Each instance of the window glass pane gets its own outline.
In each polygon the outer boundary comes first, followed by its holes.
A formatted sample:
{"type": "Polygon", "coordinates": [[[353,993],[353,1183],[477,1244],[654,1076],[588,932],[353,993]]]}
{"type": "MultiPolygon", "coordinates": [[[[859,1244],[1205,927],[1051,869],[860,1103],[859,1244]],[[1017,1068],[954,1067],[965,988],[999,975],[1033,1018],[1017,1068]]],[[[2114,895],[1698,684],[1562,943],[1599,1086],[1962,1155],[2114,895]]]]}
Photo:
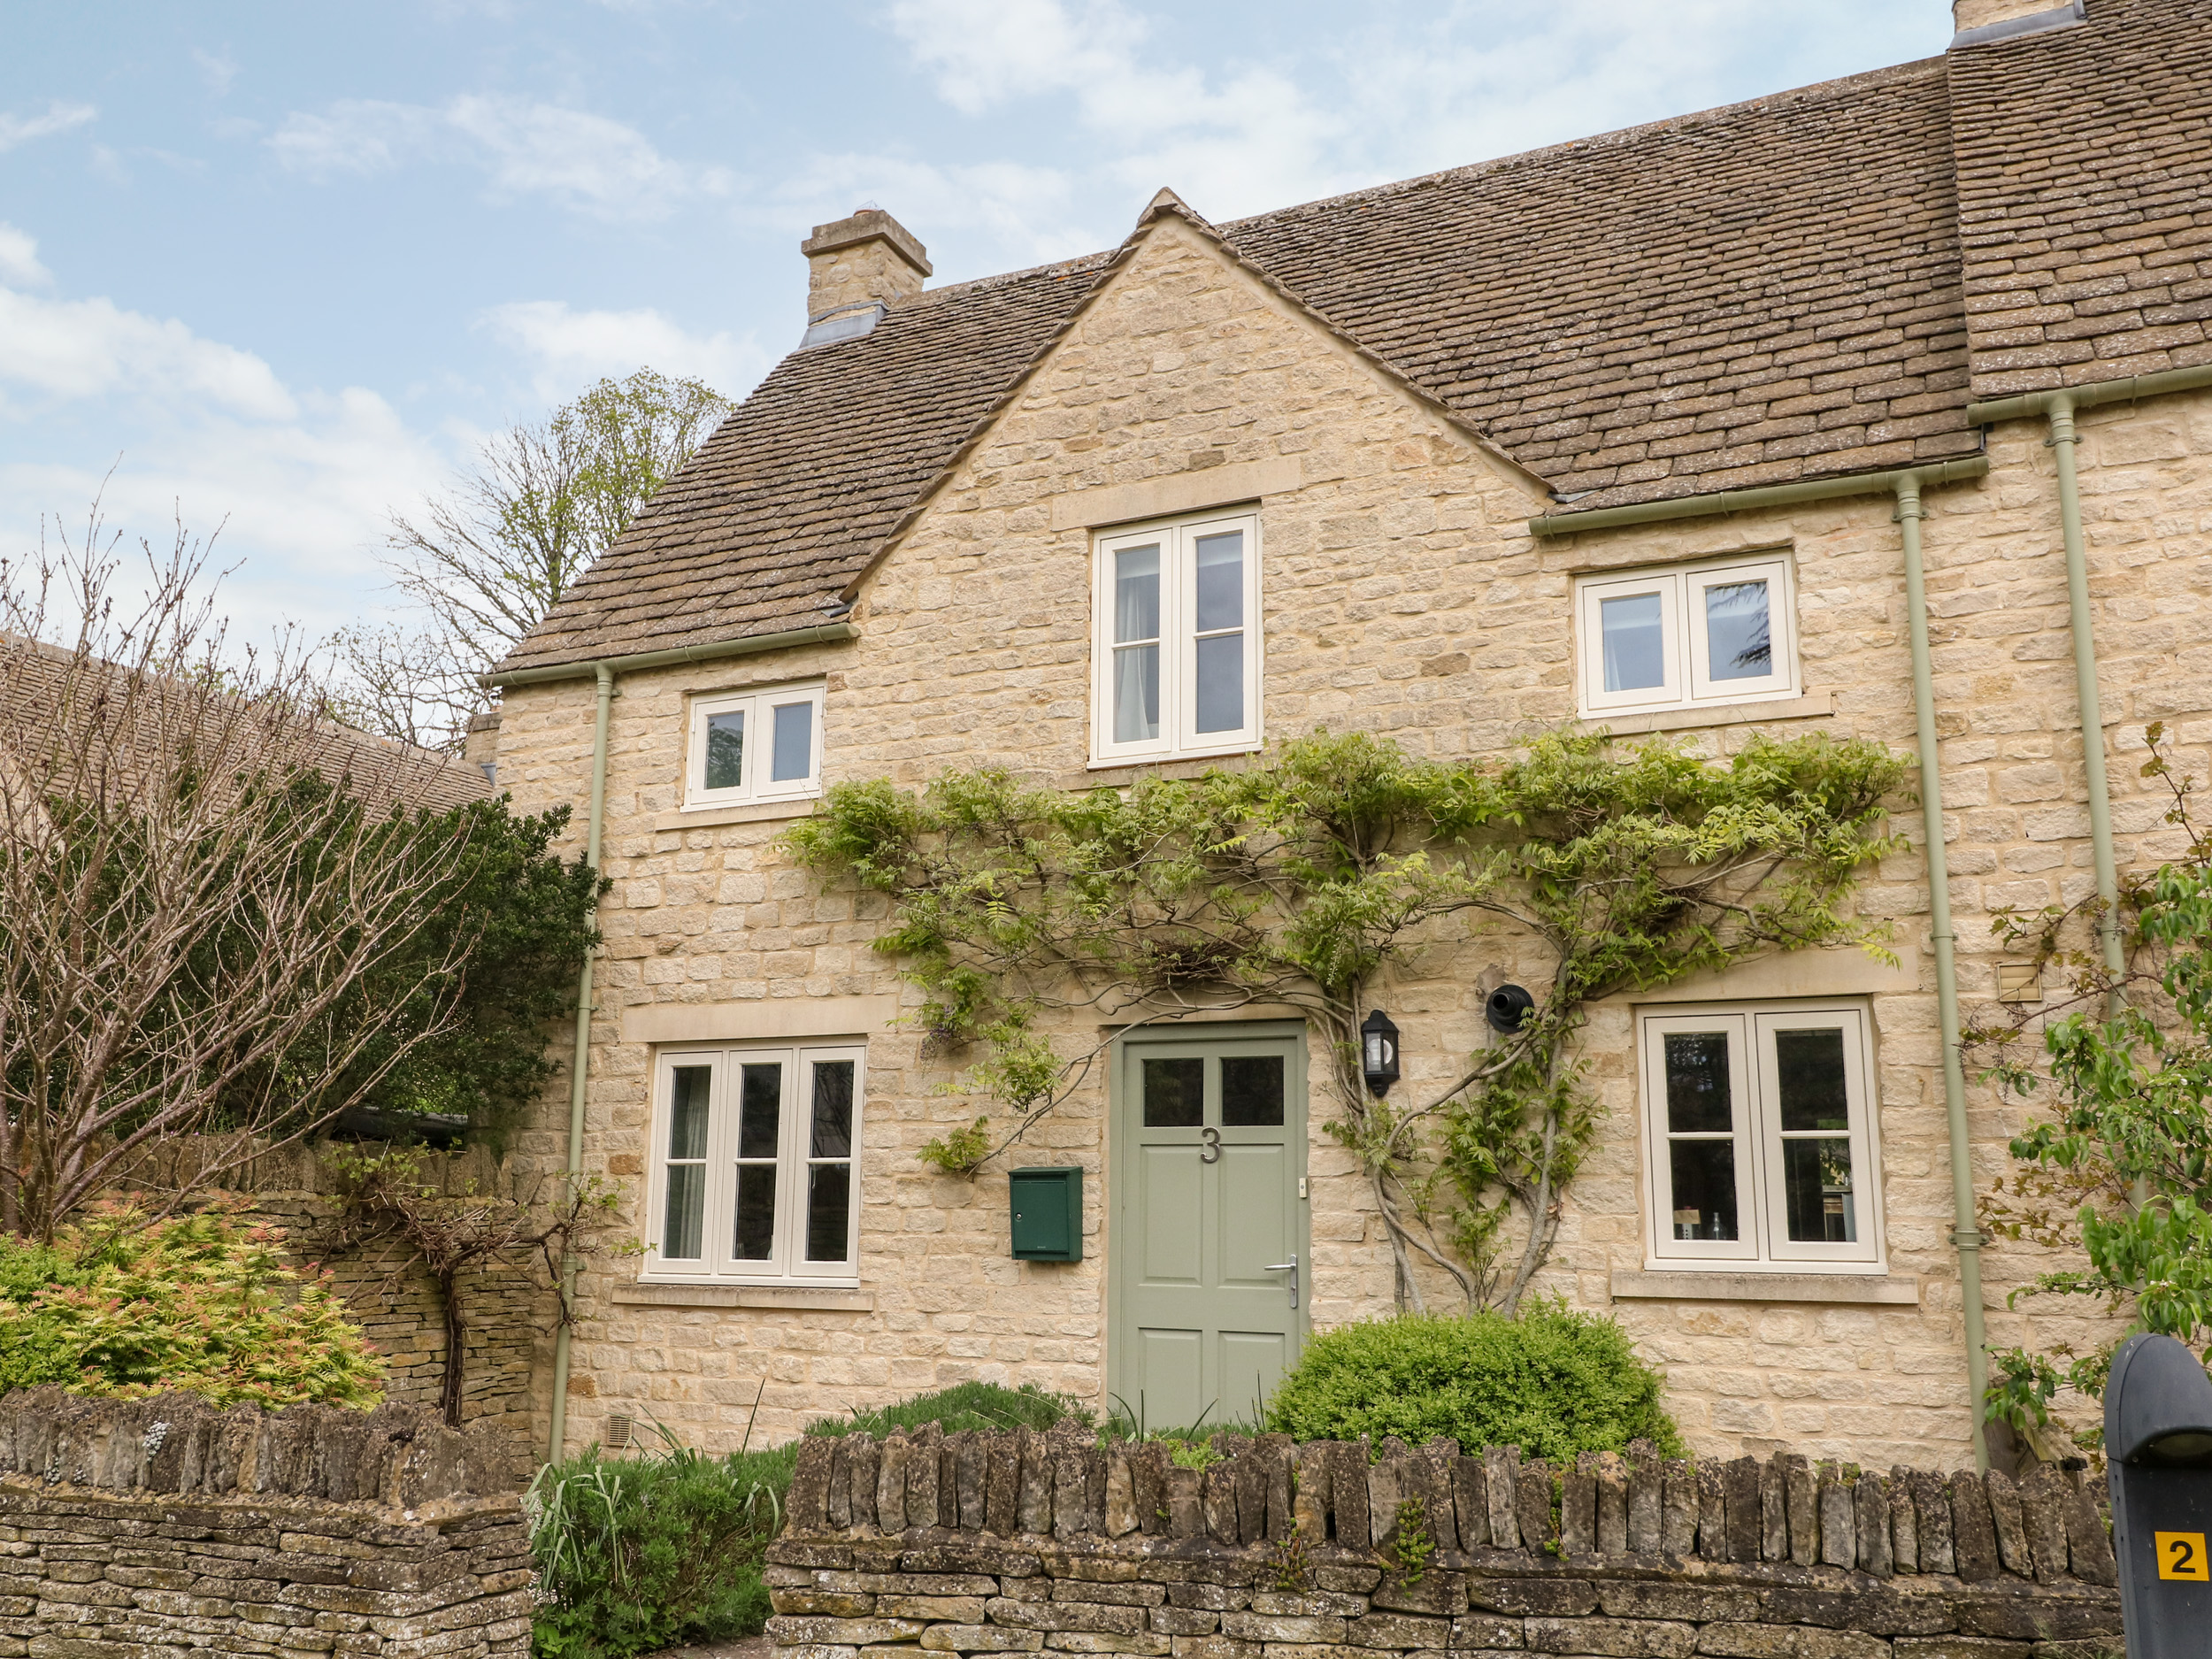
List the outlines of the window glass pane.
{"type": "Polygon", "coordinates": [[[1244,725],[1243,634],[1232,633],[1196,641],[1195,731],[1200,733],[1240,730],[1244,725]]]}
{"type": "Polygon", "coordinates": [[[814,710],[810,702],[777,705],[773,710],[771,781],[803,780],[811,776],[811,718],[814,710]]]}
{"type": "Polygon", "coordinates": [[[742,1078],[738,1156],[741,1158],[773,1158],[778,1153],[782,1067],[779,1064],[747,1064],[741,1068],[742,1078]]]}
{"type": "Polygon", "coordinates": [[[847,1258],[850,1187],[850,1164],[842,1163],[810,1165],[806,1256],[810,1262],[841,1262],[847,1258]]]}
{"type": "Polygon", "coordinates": [[[1242,532],[1203,535],[1196,539],[1195,603],[1195,630],[1201,634],[1242,627],[1243,571],[1242,532]]]}
{"type": "Polygon", "coordinates": [[[777,1168],[774,1164],[742,1164],[736,1171],[736,1206],[733,1254],[739,1260],[764,1261],[772,1257],[777,1168]]]}
{"type": "Polygon", "coordinates": [[[842,1158],[850,1156],[855,1064],[854,1061],[819,1062],[814,1065],[810,1156],[817,1158],[842,1158]]]}
{"type": "Polygon", "coordinates": [[[1722,1033],[1666,1033],[1663,1041],[1669,1132],[1675,1133],[1732,1133],[1733,1125],[1727,1035],[1722,1033]]]}
{"type": "Polygon", "coordinates": [[[745,713],[741,709],[708,715],[703,787],[710,790],[741,787],[745,713]]]}
{"type": "Polygon", "coordinates": [[[1114,741],[1125,742],[1156,739],[1159,727],[1159,648],[1155,644],[1116,650],[1113,659],[1114,741]]]}
{"type": "Polygon", "coordinates": [[[1147,1058],[1142,1063],[1143,1121],[1146,1127],[1200,1127],[1202,1122],[1203,1061],[1198,1058],[1147,1058]]]}
{"type": "Polygon", "coordinates": [[[1669,1141],[1672,1201],[1671,1232],[1676,1240],[1733,1240],[1739,1237],[1734,1147],[1732,1140],[1679,1140],[1669,1141]]]}
{"type": "Polygon", "coordinates": [[[1120,549],[1115,553],[1114,638],[1117,642],[1134,642],[1158,639],[1160,632],[1160,549],[1156,546],[1120,549]]]}
{"type": "Polygon", "coordinates": [[[1772,672],[1768,582],[1762,580],[1712,585],[1704,588],[1709,677],[1715,680],[1766,677],[1772,672]]]}
{"type": "Polygon", "coordinates": [[[1285,1059],[1281,1055],[1225,1056],[1221,1060],[1222,1092],[1222,1122],[1225,1126],[1279,1127],[1284,1124],[1285,1059]]]}
{"type": "Polygon", "coordinates": [[[1781,1125],[1784,1132],[1845,1131],[1849,1127],[1843,1030],[1834,1027],[1775,1031],[1781,1125]]]}
{"type": "Polygon", "coordinates": [[[706,1171],[703,1164],[673,1165],[668,1168],[662,1255],[668,1260],[693,1260],[701,1257],[703,1232],[703,1203],[706,1171]]]}
{"type": "Polygon", "coordinates": [[[1605,690],[1609,692],[1663,687],[1665,679],[1662,596],[1656,593],[1604,599],[1600,602],[1600,626],[1605,690]]]}
{"type": "Polygon", "coordinates": [[[709,1066],[679,1066],[672,1069],[670,1131],[667,1156],[672,1159],[702,1158],[706,1155],[711,1072],[709,1066]]]}
{"type": "Polygon", "coordinates": [[[1855,1242],[1858,1237],[1849,1140],[1846,1137],[1809,1137],[1783,1141],[1785,1199],[1789,1238],[1793,1241],[1855,1242]]]}

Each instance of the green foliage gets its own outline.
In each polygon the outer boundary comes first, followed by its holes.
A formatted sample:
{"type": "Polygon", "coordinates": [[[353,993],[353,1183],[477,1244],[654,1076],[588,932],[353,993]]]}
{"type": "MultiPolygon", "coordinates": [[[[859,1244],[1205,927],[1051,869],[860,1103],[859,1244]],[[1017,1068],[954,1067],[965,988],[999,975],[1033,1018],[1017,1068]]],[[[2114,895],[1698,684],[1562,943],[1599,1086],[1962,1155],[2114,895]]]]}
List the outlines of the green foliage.
{"type": "Polygon", "coordinates": [[[1029,1382],[1012,1388],[988,1382],[964,1382],[883,1407],[818,1420],[807,1425],[807,1435],[836,1436],[864,1432],[879,1438],[895,1429],[910,1432],[926,1423],[937,1422],[948,1434],[966,1430],[1030,1427],[1046,1431],[1068,1417],[1092,1426],[1094,1415],[1079,1402],[1029,1382]]]}
{"type": "Polygon", "coordinates": [[[725,1640],[759,1632],[769,1613],[769,1597],[759,1571],[762,1553],[780,1526],[797,1446],[715,1457],[682,1447],[664,1431],[664,1448],[655,1453],[615,1459],[594,1446],[579,1456],[541,1468],[526,1497],[533,1553],[539,1563],[541,1602],[534,1620],[534,1652],[544,1659],[617,1659],[687,1643],[725,1640]]]}
{"type": "Polygon", "coordinates": [[[1634,1438],[1647,1439],[1668,1455],[1683,1455],[1679,1432],[1661,1404],[1662,1379],[1638,1356],[1617,1323],[1539,1298],[1511,1319],[1486,1310],[1453,1317],[1412,1315],[1348,1324],[1315,1336],[1270,1403],[1269,1427],[1302,1440],[1399,1437],[1416,1446],[1437,1436],[1456,1439],[1463,1448],[1517,1443],[1527,1455],[1565,1460],[1582,1451],[1621,1450],[1634,1438]]]}
{"type": "Polygon", "coordinates": [[[2124,887],[2120,900],[2130,954],[2124,972],[2115,976],[2078,936],[2101,919],[2094,902],[1998,920],[2008,943],[2032,942],[2040,966],[2055,962],[2070,973],[2070,992],[2055,1010],[2040,1009],[2044,1074],[2009,1047],[2026,1029],[2026,1018],[1969,1033],[1969,1042],[1993,1051],[1989,1074],[2013,1094],[2031,1096],[2047,1080],[2055,1097],[2054,1116],[2011,1141],[2016,1169],[1984,1197],[1980,1218],[1998,1236],[2080,1256],[2087,1265],[2044,1272],[2011,1298],[2044,1294],[2100,1299],[2125,1328],[2093,1352],[1995,1350],[1985,1414],[2031,1434],[2050,1423],[2053,1405],[2062,1392],[2101,1399],[2116,1347],[2139,1330],[2170,1335],[2203,1354],[2212,1340],[2212,840],[2196,827],[2188,810],[2189,782],[2176,778],[2162,750],[2162,726],[2152,725],[2144,775],[2164,780],[2174,796],[2166,821],[2188,833],[2185,855],[2124,887]]]}
{"type": "Polygon", "coordinates": [[[370,1409],[379,1402],[385,1363],[348,1319],[326,1273],[296,1271],[281,1263],[277,1229],[243,1226],[222,1210],[150,1223],[137,1209],[108,1205],[42,1245],[0,1233],[0,1391],[51,1383],[87,1394],[133,1397],[175,1389],[200,1394],[220,1406],[246,1401],[271,1407],[310,1402],[370,1409]]]}
{"type": "Polygon", "coordinates": [[[970,1125],[951,1130],[945,1136],[926,1141],[917,1156],[948,1173],[964,1176],[974,1173],[992,1150],[987,1116],[980,1116],[970,1125]]]}
{"type": "Polygon", "coordinates": [[[1386,1540],[1384,1552],[1394,1577],[1403,1585],[1417,1585],[1424,1576],[1435,1548],[1425,1502],[1417,1496],[1400,1502],[1393,1525],[1386,1540]]]}
{"type": "Polygon", "coordinates": [[[1335,1135],[1360,1156],[1410,1288],[1414,1254],[1455,1279],[1468,1301],[1514,1307],[1548,1249],[1563,1190],[1589,1146],[1597,1114],[1572,1048],[1589,1002],[1784,949],[1877,941],[1881,931],[1842,914],[1857,872],[1899,844],[1886,828],[1883,802],[1902,781],[1902,762],[1870,743],[1755,738],[1725,764],[1708,764],[1660,740],[1617,749],[1601,735],[1545,737],[1505,760],[1425,762],[1372,736],[1319,733],[1287,743],[1261,765],[1073,794],[1025,784],[1001,769],[946,773],[917,795],[879,780],[838,786],[783,841],[810,871],[890,896],[890,917],[876,942],[929,997],[920,1022],[941,1045],[982,1042],[987,1051],[950,1088],[994,1102],[1011,1118],[986,1152],[973,1126],[931,1144],[921,1156],[944,1168],[972,1172],[1084,1083],[1105,1044],[1063,1054],[1035,1028],[1041,1013],[1110,1009],[1133,1025],[1267,1004],[1299,1009],[1333,1045],[1335,1135]],[[1379,982],[1417,969],[1419,952],[1480,931],[1506,934],[1550,961],[1550,987],[1521,1033],[1471,1058],[1461,1081],[1429,1102],[1372,1101],[1357,1077],[1356,1032],[1379,982]],[[1526,1227],[1517,1262],[1502,1263],[1509,1220],[1517,1212],[1526,1227]]]}

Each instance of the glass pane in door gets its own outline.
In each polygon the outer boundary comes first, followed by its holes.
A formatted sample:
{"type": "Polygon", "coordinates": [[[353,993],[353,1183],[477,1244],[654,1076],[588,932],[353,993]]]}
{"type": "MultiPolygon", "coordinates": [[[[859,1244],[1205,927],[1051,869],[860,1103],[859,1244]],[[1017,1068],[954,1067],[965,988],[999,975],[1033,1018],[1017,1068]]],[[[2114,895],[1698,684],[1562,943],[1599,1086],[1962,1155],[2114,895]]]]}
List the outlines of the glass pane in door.
{"type": "Polygon", "coordinates": [[[1229,1056],[1221,1059],[1222,1125],[1228,1127],[1281,1127],[1284,1124],[1285,1059],[1281,1055],[1263,1056],[1229,1056]]]}
{"type": "Polygon", "coordinates": [[[1141,1062],[1143,1126],[1149,1128],[1199,1128],[1203,1123],[1203,1059],[1194,1057],[1147,1058],[1141,1062]]]}

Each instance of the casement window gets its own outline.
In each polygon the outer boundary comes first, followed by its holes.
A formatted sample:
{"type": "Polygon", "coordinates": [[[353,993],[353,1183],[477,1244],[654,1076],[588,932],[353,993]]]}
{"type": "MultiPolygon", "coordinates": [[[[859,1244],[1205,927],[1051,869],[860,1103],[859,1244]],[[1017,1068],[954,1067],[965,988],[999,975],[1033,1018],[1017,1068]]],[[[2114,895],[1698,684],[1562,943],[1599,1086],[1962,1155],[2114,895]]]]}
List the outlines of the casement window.
{"type": "Polygon", "coordinates": [[[1096,538],[1094,610],[1094,761],[1108,764],[1252,749],[1260,743],[1260,651],[1257,516],[1244,514],[1199,518],[1096,538]]]}
{"type": "Polygon", "coordinates": [[[861,1138],[864,1048],[849,1046],[663,1051],[657,1058],[646,1278],[761,1283],[853,1283],[856,1278],[859,1183],[856,1158],[861,1138]]]}
{"type": "Polygon", "coordinates": [[[1587,718],[1793,695],[1799,690],[1790,562],[1781,556],[1578,579],[1576,595],[1580,714],[1587,718]]]}
{"type": "Polygon", "coordinates": [[[814,682],[732,694],[699,696],[692,699],[687,766],[686,806],[702,807],[803,797],[819,794],[824,684],[814,682]]]}
{"type": "Polygon", "coordinates": [[[1870,1029],[1864,1009],[1851,1005],[1793,1006],[1784,1004],[1694,1011],[1651,1010],[1638,1016],[1653,1264],[1871,1271],[1882,1257],[1878,1175],[1870,1096],[1870,1029]]]}

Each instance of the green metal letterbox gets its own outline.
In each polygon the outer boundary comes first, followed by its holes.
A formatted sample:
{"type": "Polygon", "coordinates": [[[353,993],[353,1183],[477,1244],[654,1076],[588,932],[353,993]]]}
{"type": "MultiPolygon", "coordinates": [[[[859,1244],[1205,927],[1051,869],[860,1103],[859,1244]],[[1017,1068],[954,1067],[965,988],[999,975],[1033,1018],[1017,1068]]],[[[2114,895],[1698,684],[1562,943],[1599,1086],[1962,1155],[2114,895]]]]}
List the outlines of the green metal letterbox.
{"type": "Polygon", "coordinates": [[[1081,1259],[1082,1222],[1082,1171],[1080,1167],[1029,1167],[1010,1171],[1011,1253],[1016,1259],[1048,1262],[1075,1262],[1081,1259]]]}

